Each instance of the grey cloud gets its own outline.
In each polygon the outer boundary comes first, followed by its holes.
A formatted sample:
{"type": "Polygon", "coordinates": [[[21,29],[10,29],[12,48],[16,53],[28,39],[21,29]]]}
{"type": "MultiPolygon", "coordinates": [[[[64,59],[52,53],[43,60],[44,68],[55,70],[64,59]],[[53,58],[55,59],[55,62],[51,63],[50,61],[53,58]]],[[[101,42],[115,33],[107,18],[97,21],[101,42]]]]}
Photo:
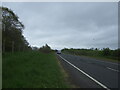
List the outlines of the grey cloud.
{"type": "Polygon", "coordinates": [[[35,45],[39,47],[46,43],[48,43],[51,47],[55,49],[56,48],[61,49],[65,47],[72,48],[72,47],[79,48],[87,48],[96,47],[100,48],[109,47],[113,49],[117,48],[118,40],[118,30],[117,26],[118,14],[117,10],[118,8],[117,3],[112,3],[114,2],[108,3],[105,2],[101,3],[97,2],[97,3],[92,2],[90,3],[81,3],[83,2],[77,3],[44,3],[40,2],[42,3],[3,3],[3,6],[7,6],[11,8],[20,18],[20,20],[24,23],[26,28],[25,27],[24,34],[25,36],[31,45],[35,45]]]}

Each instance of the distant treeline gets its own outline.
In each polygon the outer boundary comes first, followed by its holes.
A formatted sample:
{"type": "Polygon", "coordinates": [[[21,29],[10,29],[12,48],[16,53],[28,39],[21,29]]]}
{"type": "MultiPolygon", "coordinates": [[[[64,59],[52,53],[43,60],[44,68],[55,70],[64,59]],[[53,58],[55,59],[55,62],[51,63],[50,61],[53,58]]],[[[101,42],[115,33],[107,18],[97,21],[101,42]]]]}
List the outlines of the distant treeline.
{"type": "Polygon", "coordinates": [[[7,8],[8,7],[0,7],[1,10],[2,8],[2,51],[5,52],[11,52],[22,51],[31,50],[31,46],[30,48],[29,44],[25,38],[22,33],[24,28],[24,24],[23,26],[22,22],[20,22],[19,18],[12,10],[7,8]]]}
{"type": "Polygon", "coordinates": [[[87,49],[72,49],[74,48],[68,49],[66,48],[61,50],[65,53],[68,53],[78,55],[88,56],[101,57],[106,57],[106,58],[118,60],[119,59],[120,61],[120,49],[112,50],[108,48],[104,48],[100,50],[100,49],[97,48],[93,49],[95,48],[87,49]]]}
{"type": "Polygon", "coordinates": [[[55,50],[52,50],[50,46],[46,44],[45,45],[39,48],[37,47],[33,47],[31,48],[35,51],[39,51],[45,53],[49,53],[55,50]]]}

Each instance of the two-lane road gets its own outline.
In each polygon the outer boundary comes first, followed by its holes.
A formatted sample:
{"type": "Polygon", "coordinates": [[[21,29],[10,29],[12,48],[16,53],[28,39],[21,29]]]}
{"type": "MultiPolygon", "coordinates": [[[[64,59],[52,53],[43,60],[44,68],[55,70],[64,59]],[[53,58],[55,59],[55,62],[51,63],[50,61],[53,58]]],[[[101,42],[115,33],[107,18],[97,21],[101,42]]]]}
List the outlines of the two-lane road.
{"type": "MultiPolygon", "coordinates": [[[[68,72],[73,73],[74,73],[78,74],[76,75],[73,74],[72,78],[76,77],[75,78],[79,84],[80,82],[81,84],[78,85],[82,85],[81,80],[82,81],[84,82],[85,85],[86,83],[86,88],[92,87],[95,88],[101,88],[99,87],[106,88],[118,88],[118,74],[119,72],[118,67],[120,64],[106,61],[94,59],[86,57],[72,55],[66,54],[58,54],[59,58],[61,58],[61,62],[62,62],[64,67],[67,68],[68,72]],[[85,78],[83,79],[85,80],[80,79],[79,77],[81,77],[85,78]],[[87,85],[88,84],[91,86],[87,87],[87,85]],[[92,84],[93,82],[94,84],[94,85],[92,84]],[[84,77],[86,76],[87,78],[84,77]],[[96,86],[95,84],[96,82],[96,86]],[[78,77],[78,80],[77,78],[78,77]],[[90,79],[87,79],[88,78],[90,79]]],[[[84,85],[81,87],[85,87],[84,85]]]]}

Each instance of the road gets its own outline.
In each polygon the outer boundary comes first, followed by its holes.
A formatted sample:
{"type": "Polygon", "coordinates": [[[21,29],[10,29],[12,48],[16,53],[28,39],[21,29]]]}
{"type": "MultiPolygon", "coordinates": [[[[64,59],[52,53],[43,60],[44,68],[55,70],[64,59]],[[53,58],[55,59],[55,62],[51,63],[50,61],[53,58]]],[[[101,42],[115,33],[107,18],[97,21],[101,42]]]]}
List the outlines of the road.
{"type": "Polygon", "coordinates": [[[58,54],[59,60],[61,61],[61,65],[62,64],[64,69],[70,74],[70,78],[72,82],[76,84],[78,87],[85,88],[104,88],[108,89],[113,88],[118,88],[118,74],[119,72],[118,67],[120,64],[106,61],[100,60],[95,59],[81,56],[77,56],[68,54],[65,54],[61,53],[63,54],[58,54]]]}

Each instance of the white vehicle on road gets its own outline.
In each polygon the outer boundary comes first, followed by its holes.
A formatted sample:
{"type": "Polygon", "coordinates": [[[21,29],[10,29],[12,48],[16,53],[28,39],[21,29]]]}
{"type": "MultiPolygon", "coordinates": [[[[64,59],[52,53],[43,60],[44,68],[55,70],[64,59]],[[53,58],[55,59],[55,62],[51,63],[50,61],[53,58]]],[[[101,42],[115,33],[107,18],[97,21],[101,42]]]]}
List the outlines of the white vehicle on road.
{"type": "Polygon", "coordinates": [[[57,54],[61,54],[61,50],[57,50],[57,54]]]}

